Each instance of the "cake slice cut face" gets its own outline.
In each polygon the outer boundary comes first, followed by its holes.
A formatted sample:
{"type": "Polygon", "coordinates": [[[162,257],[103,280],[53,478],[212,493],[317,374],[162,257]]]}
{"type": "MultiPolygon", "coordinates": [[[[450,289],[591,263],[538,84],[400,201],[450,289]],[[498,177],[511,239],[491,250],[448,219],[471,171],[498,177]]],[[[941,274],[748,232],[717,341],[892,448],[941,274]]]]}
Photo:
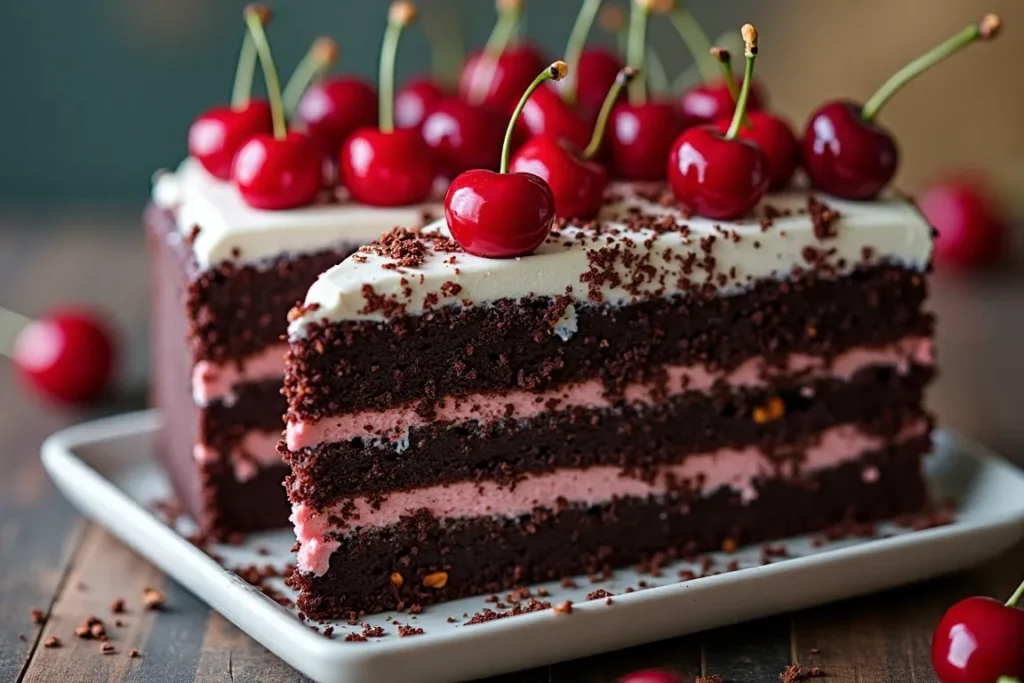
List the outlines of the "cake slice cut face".
{"type": "Polygon", "coordinates": [[[302,299],[319,274],[396,224],[416,224],[428,206],[381,209],[344,201],[326,202],[289,211],[263,211],[247,206],[232,185],[212,178],[195,160],[187,160],[174,172],[159,176],[145,217],[153,276],[153,404],[163,413],[157,446],[178,497],[206,533],[215,536],[288,525],[289,506],[282,485],[287,469],[277,450],[287,403],[280,394],[287,346],[283,340],[289,310],[302,299]]]}
{"type": "Polygon", "coordinates": [[[285,385],[289,405],[283,453],[292,470],[287,485],[299,546],[294,582],[301,590],[299,606],[310,617],[327,618],[433,602],[633,564],[656,557],[669,558],[920,510],[927,500],[920,459],[929,451],[931,421],[921,397],[933,374],[933,318],[924,308],[932,232],[914,206],[899,197],[868,203],[844,202],[799,191],[773,196],[753,220],[719,224],[686,215],[654,194],[617,186],[594,223],[560,225],[533,255],[503,261],[467,255],[438,223],[418,231],[397,229],[321,275],[291,318],[285,385]]]}

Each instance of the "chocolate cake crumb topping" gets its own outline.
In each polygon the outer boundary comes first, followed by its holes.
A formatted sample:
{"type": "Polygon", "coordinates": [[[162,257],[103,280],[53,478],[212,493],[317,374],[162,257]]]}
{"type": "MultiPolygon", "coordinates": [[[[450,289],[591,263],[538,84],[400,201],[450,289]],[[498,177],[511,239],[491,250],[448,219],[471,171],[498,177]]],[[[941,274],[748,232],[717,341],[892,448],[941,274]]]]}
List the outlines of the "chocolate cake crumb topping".
{"type": "Polygon", "coordinates": [[[405,637],[419,635],[423,634],[424,632],[423,628],[414,627],[407,625],[399,625],[398,628],[398,633],[400,637],[405,637]]]}
{"type": "Polygon", "coordinates": [[[821,677],[825,675],[823,671],[820,667],[804,667],[798,664],[794,664],[786,668],[779,676],[780,683],[798,683],[813,678],[821,677]]]}
{"type": "Polygon", "coordinates": [[[807,210],[811,220],[815,237],[822,240],[836,237],[837,233],[835,223],[840,217],[839,211],[832,208],[819,200],[813,195],[809,195],[807,201],[807,210]]]}

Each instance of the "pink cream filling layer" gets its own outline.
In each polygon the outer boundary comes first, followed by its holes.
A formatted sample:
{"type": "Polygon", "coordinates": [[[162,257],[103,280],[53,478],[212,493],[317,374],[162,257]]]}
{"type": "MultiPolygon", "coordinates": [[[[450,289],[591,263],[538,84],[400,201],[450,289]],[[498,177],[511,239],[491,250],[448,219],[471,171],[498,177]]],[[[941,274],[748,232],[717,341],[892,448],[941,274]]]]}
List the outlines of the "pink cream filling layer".
{"type": "MultiPolygon", "coordinates": [[[[228,455],[236,480],[243,483],[256,477],[260,469],[280,464],[282,460],[276,448],[281,436],[279,431],[269,432],[258,430],[252,430],[245,434],[241,441],[228,455]]],[[[197,462],[204,464],[210,464],[221,460],[221,454],[209,445],[197,443],[193,448],[193,455],[197,462]]]]}
{"type": "Polygon", "coordinates": [[[194,401],[198,405],[206,405],[215,400],[231,398],[235,386],[243,383],[264,381],[283,378],[285,365],[284,357],[288,349],[287,345],[278,344],[267,348],[237,363],[217,364],[206,360],[195,363],[192,374],[192,388],[194,401]]]}
{"type": "MultiPolygon", "coordinates": [[[[396,524],[401,517],[425,508],[438,518],[457,518],[498,516],[511,517],[527,513],[536,507],[552,507],[559,498],[575,503],[598,504],[622,497],[644,497],[669,493],[678,483],[689,481],[705,495],[724,487],[737,491],[745,503],[757,498],[756,481],[776,475],[776,466],[769,457],[756,448],[725,449],[688,456],[682,463],[661,467],[652,482],[624,476],[621,467],[597,466],[585,469],[564,469],[527,478],[511,488],[492,482],[462,482],[392,493],[382,502],[373,503],[369,498],[347,499],[326,510],[318,511],[304,504],[295,505],[290,519],[301,544],[298,554],[298,569],[319,576],[327,571],[331,555],[341,544],[335,536],[350,529],[330,522],[332,516],[341,517],[343,509],[360,529],[396,524]]],[[[801,467],[803,473],[832,468],[857,459],[862,453],[881,449],[888,443],[885,439],[865,433],[857,426],[843,425],[821,432],[819,443],[806,449],[801,467]]],[[[922,421],[907,426],[894,440],[899,442],[924,434],[928,425],[922,421]]],[[[876,469],[873,477],[867,470],[863,477],[867,483],[878,479],[876,469]]]]}
{"type": "MultiPolygon", "coordinates": [[[[719,380],[735,387],[762,387],[771,376],[801,374],[809,378],[832,377],[847,380],[861,369],[872,366],[894,366],[902,375],[907,372],[911,364],[930,365],[934,362],[933,342],[929,338],[909,337],[885,347],[854,349],[838,356],[829,364],[822,358],[794,353],[783,368],[768,367],[760,357],[749,360],[731,372],[714,371],[702,366],[666,366],[669,396],[688,391],[709,391],[719,380]]],[[[456,400],[448,398],[437,408],[435,420],[445,422],[486,421],[504,418],[526,419],[550,411],[549,402],[556,401],[559,410],[577,407],[592,408],[613,407],[600,381],[587,381],[540,393],[516,391],[498,395],[471,395],[456,400]]],[[[411,406],[380,411],[366,411],[311,421],[289,422],[286,427],[287,448],[294,451],[324,442],[344,441],[355,438],[374,438],[383,435],[399,440],[409,427],[421,425],[427,422],[411,406]]],[[[654,395],[662,387],[652,384],[634,384],[626,388],[624,399],[632,404],[649,404],[657,402],[654,395]]]]}

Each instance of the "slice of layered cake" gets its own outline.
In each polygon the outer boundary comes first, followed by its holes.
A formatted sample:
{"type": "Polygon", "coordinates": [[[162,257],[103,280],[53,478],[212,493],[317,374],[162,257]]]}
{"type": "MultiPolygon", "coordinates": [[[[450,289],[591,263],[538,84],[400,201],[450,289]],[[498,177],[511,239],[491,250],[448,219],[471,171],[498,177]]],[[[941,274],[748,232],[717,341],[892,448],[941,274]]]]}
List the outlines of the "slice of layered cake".
{"type": "Polygon", "coordinates": [[[214,178],[192,158],[173,172],[159,176],[145,219],[152,264],[153,403],[162,413],[163,425],[158,437],[158,452],[170,474],[177,496],[202,527],[213,535],[287,525],[288,505],[281,485],[287,470],[277,451],[286,403],[281,391],[286,345],[282,340],[289,310],[300,301],[320,273],[397,224],[420,224],[427,212],[440,210],[438,204],[391,208],[370,207],[345,200],[280,211],[262,211],[246,204],[232,185],[214,178]]]}
{"type": "Polygon", "coordinates": [[[636,563],[653,556],[690,554],[817,530],[845,520],[867,521],[922,509],[927,499],[920,461],[930,448],[930,419],[921,396],[932,375],[933,317],[924,310],[932,231],[912,204],[895,196],[872,202],[849,202],[793,190],[762,201],[750,218],[717,222],[691,216],[670,199],[615,186],[596,221],[562,222],[533,254],[507,260],[470,255],[449,237],[444,221],[418,230],[395,230],[321,275],[291,319],[285,385],[289,406],[283,453],[292,470],[287,485],[297,537],[299,607],[311,617],[328,618],[438,601],[636,563]]]}

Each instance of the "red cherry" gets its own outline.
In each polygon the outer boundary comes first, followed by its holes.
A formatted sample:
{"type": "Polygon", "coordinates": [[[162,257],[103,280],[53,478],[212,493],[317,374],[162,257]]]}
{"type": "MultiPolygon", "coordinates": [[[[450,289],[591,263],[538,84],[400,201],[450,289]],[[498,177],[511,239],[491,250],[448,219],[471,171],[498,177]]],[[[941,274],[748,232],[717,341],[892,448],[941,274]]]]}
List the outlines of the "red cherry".
{"type": "Polygon", "coordinates": [[[213,176],[222,180],[230,180],[232,162],[239,149],[251,138],[256,135],[272,132],[272,120],[270,106],[266,101],[254,100],[238,109],[224,106],[209,109],[196,118],[189,129],[188,141],[189,153],[213,176]]]}
{"type": "Polygon", "coordinates": [[[840,197],[858,200],[872,199],[889,183],[895,174],[899,160],[897,146],[891,134],[875,122],[878,113],[894,94],[911,80],[940,61],[977,40],[989,40],[999,32],[1000,20],[996,15],[989,14],[902,68],[885,82],[862,106],[848,101],[836,101],[825,104],[812,115],[803,136],[804,164],[812,182],[819,189],[840,197]]]}
{"type": "Polygon", "coordinates": [[[532,173],[547,182],[555,199],[556,215],[561,218],[575,218],[587,220],[594,218],[601,209],[608,180],[607,170],[593,159],[598,153],[611,111],[623,88],[637,73],[634,69],[625,66],[617,75],[605,98],[587,146],[582,152],[570,142],[550,135],[533,138],[516,153],[509,168],[513,172],[532,173]]]}
{"type": "Polygon", "coordinates": [[[447,222],[452,237],[469,253],[488,258],[507,258],[527,255],[543,242],[550,233],[556,213],[555,199],[546,181],[531,173],[508,172],[511,134],[526,102],[543,82],[550,79],[559,80],[567,74],[565,62],[555,62],[535,77],[522,95],[507,126],[498,173],[479,169],[466,171],[453,180],[447,192],[444,203],[447,222]]]}
{"type": "Polygon", "coordinates": [[[459,94],[468,101],[506,113],[511,112],[523,91],[529,86],[537,72],[544,68],[544,60],[534,48],[520,45],[508,48],[495,60],[486,59],[482,53],[472,54],[464,64],[459,81],[459,94]]]}
{"type": "MultiPolygon", "coordinates": [[[[767,163],[770,180],[769,190],[782,190],[788,185],[798,164],[800,153],[800,145],[788,123],[779,117],[764,111],[747,112],[744,125],[739,130],[738,137],[754,142],[761,149],[767,163]]],[[[731,124],[731,119],[718,120],[715,126],[720,132],[725,133],[731,124]]]]}
{"type": "Polygon", "coordinates": [[[926,219],[938,232],[934,247],[934,257],[938,266],[965,270],[986,266],[998,260],[1006,243],[1007,225],[991,198],[979,180],[960,178],[941,182],[930,187],[919,200],[919,206],[926,219]]]}
{"type": "Polygon", "coordinates": [[[619,683],[683,683],[683,680],[678,676],[667,671],[655,670],[645,670],[631,673],[619,679],[619,683]]]}
{"type": "Polygon", "coordinates": [[[556,214],[555,201],[551,190],[545,181],[531,173],[497,173],[476,168],[461,174],[451,184],[445,197],[445,214],[452,237],[469,253],[488,258],[508,258],[528,255],[548,237],[556,214]]]}
{"type": "Polygon", "coordinates": [[[566,141],[547,136],[532,138],[515,154],[510,165],[510,172],[529,174],[539,177],[547,183],[554,199],[556,216],[562,218],[577,218],[586,220],[594,218],[602,207],[604,193],[608,180],[607,170],[599,163],[586,159],[566,141]]]}
{"type": "Polygon", "coordinates": [[[637,105],[624,102],[616,106],[611,115],[608,145],[611,157],[610,164],[613,175],[622,179],[638,181],[651,181],[664,180],[668,154],[672,144],[683,128],[673,104],[667,101],[650,101],[637,105]]]}
{"type": "Polygon", "coordinates": [[[987,597],[971,597],[954,604],[940,620],[932,639],[931,660],[937,676],[942,683],[995,683],[1000,676],[1024,678],[1024,611],[987,597]]]}
{"type": "Polygon", "coordinates": [[[419,128],[430,114],[447,96],[445,90],[430,78],[419,78],[408,83],[399,90],[395,99],[395,125],[400,128],[419,128]]]}
{"type": "MultiPolygon", "coordinates": [[[[714,122],[732,117],[735,107],[734,99],[727,81],[721,80],[715,82],[703,83],[686,90],[679,101],[679,109],[686,127],[714,122]]],[[[753,82],[747,105],[748,112],[762,109],[764,100],[761,88],[753,82]]]]}
{"type": "Polygon", "coordinates": [[[595,112],[600,108],[606,94],[615,81],[616,76],[624,65],[618,54],[605,48],[597,47],[589,47],[582,51],[576,71],[577,103],[584,112],[588,111],[595,112]]]}
{"type": "Polygon", "coordinates": [[[860,106],[852,102],[836,101],[824,105],[812,115],[805,131],[802,144],[804,164],[815,187],[838,197],[860,200],[872,199],[890,182],[896,171],[899,159],[898,147],[890,133],[875,123],[863,120],[860,106]]]}
{"type": "Polygon", "coordinates": [[[60,402],[71,403],[93,400],[102,395],[111,382],[116,353],[113,335],[109,327],[93,313],[81,308],[65,308],[50,312],[45,316],[28,324],[17,336],[12,353],[12,357],[22,377],[45,395],[60,402]]]}
{"type": "Polygon", "coordinates": [[[419,203],[427,198],[433,186],[436,170],[433,153],[417,130],[397,129],[391,132],[386,132],[373,128],[358,130],[345,142],[340,153],[338,166],[344,184],[356,201],[376,206],[395,206],[419,203]]]}
{"type": "Polygon", "coordinates": [[[717,220],[732,220],[747,214],[760,200],[767,190],[770,182],[767,161],[758,146],[749,140],[729,139],[712,126],[698,126],[683,133],[672,146],[668,168],[668,181],[677,199],[698,215],[717,220]]]}
{"type": "Polygon", "coordinates": [[[591,134],[592,122],[583,117],[569,104],[564,99],[555,87],[542,87],[537,89],[526,103],[521,114],[517,127],[525,132],[523,137],[527,138],[545,135],[564,140],[581,150],[587,145],[591,134]]]}
{"type": "Polygon", "coordinates": [[[245,202],[253,207],[266,210],[282,210],[312,204],[324,186],[323,169],[323,150],[320,141],[304,133],[290,132],[281,140],[269,134],[261,134],[250,139],[238,152],[233,167],[232,178],[245,202]]]}
{"type": "Polygon", "coordinates": [[[326,153],[334,157],[347,138],[360,128],[375,127],[378,122],[378,94],[375,88],[360,79],[352,77],[338,77],[313,86],[303,95],[296,109],[296,118],[303,123],[310,134],[322,140],[326,153]]]}
{"type": "Polygon", "coordinates": [[[424,121],[421,130],[422,138],[434,152],[439,172],[448,178],[452,178],[464,171],[474,168],[497,169],[500,159],[501,147],[507,123],[505,116],[484,107],[475,107],[464,100],[453,97],[441,101],[424,121]]]}

